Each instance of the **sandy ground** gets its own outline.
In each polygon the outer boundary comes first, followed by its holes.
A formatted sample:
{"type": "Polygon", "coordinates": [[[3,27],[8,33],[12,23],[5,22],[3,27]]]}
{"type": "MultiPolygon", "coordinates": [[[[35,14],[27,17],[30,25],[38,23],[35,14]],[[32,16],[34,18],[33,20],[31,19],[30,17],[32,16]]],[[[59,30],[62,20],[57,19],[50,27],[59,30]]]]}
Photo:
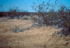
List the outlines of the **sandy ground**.
{"type": "MultiPolygon", "coordinates": [[[[44,27],[46,26],[35,28],[37,27],[30,28],[30,29],[23,32],[16,33],[12,32],[13,28],[15,28],[15,26],[19,27],[19,28],[23,26],[26,28],[27,28],[33,25],[33,23],[29,20],[22,20],[18,19],[20,20],[16,19],[12,19],[14,20],[10,19],[12,20],[2,21],[0,23],[0,48],[70,48],[70,37],[62,37],[62,35],[56,35],[52,36],[54,33],[61,30],[61,28],[59,29],[55,29],[51,26],[44,27]]],[[[1,17],[0,19],[2,19],[1,17]]]]}

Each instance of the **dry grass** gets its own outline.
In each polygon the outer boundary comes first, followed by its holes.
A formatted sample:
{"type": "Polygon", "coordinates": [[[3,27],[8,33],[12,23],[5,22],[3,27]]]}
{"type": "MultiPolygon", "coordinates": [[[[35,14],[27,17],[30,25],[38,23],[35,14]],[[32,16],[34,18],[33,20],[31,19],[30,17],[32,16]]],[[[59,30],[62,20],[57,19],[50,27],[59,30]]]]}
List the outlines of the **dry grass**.
{"type": "MultiPolygon", "coordinates": [[[[15,25],[16,26],[20,28],[20,27],[25,26],[26,28],[31,26],[32,24],[32,22],[27,20],[20,20],[15,19],[11,20],[8,20],[2,24],[0,24],[0,48],[69,48],[70,46],[70,37],[63,37],[59,35],[52,36],[52,34],[56,32],[62,30],[60,29],[54,29],[53,27],[49,26],[45,27],[44,25],[44,27],[40,27],[36,28],[34,27],[29,30],[27,30],[23,32],[16,33],[12,32],[12,27],[13,29],[15,25]],[[24,24],[27,23],[27,25],[24,24]],[[28,23],[29,23],[29,24],[28,25],[28,23]]],[[[1,22],[0,21],[0,23],[1,23],[1,22]]]]}

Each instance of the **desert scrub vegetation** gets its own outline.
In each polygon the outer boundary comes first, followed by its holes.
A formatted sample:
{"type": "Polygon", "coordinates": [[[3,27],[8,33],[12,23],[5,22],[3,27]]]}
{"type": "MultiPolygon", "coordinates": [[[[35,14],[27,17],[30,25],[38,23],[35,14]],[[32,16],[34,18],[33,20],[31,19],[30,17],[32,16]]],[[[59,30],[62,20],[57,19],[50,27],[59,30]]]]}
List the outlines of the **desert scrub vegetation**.
{"type": "MultiPolygon", "coordinates": [[[[45,2],[40,3],[37,6],[35,6],[35,3],[33,3],[33,5],[31,6],[33,10],[35,10],[37,13],[35,13],[38,17],[32,15],[30,15],[31,13],[26,12],[25,10],[24,12],[20,13],[20,10],[17,7],[14,9],[11,8],[9,9],[9,12],[11,12],[11,13],[5,13],[5,15],[7,14],[11,19],[17,18],[17,19],[20,19],[21,16],[24,16],[26,13],[28,17],[29,14],[30,16],[33,21],[38,23],[38,25],[42,26],[42,25],[46,25],[46,26],[50,25],[50,26],[53,26],[54,25],[59,27],[64,28],[63,30],[68,30],[68,31],[66,31],[65,32],[63,31],[63,34],[67,33],[67,32],[70,33],[69,29],[70,30],[70,8],[66,7],[65,5],[59,5],[60,6],[59,9],[57,11],[54,10],[57,8],[58,5],[58,3],[57,4],[58,0],[55,0],[55,2],[53,4],[50,4],[50,2],[51,0],[49,0],[46,4],[45,2]],[[19,12],[17,12],[19,10],[19,12]],[[22,15],[20,16],[20,15],[22,15]],[[9,14],[9,15],[8,15],[9,14]],[[68,31],[69,31],[69,32],[68,31]]],[[[1,14],[2,17],[3,13],[1,14]]],[[[32,14],[33,14],[33,13],[32,14]]],[[[26,18],[25,18],[26,19],[26,18]]]]}
{"type": "Polygon", "coordinates": [[[36,22],[37,20],[37,18],[33,16],[31,16],[31,19],[36,22]]]}
{"type": "MultiPolygon", "coordinates": [[[[57,5],[58,0],[55,0],[55,3],[53,5],[49,3],[51,1],[49,0],[47,3],[43,2],[39,4],[37,5],[39,6],[35,6],[34,2],[32,6],[33,10],[34,10],[38,12],[38,14],[36,14],[40,17],[38,18],[42,18],[43,21],[38,21],[40,22],[44,22],[42,24],[53,26],[53,25],[57,25],[58,27],[65,28],[59,33],[66,35],[64,36],[70,35],[70,8],[66,7],[65,5],[61,5],[59,9],[58,9],[56,13],[55,9],[58,4],[57,5]],[[46,11],[50,10],[49,11],[49,12],[46,11]],[[46,13],[46,14],[45,15],[45,13],[46,13]],[[46,15],[47,15],[47,16],[46,17],[46,15]]],[[[35,18],[32,19],[37,20],[35,18]]]]}

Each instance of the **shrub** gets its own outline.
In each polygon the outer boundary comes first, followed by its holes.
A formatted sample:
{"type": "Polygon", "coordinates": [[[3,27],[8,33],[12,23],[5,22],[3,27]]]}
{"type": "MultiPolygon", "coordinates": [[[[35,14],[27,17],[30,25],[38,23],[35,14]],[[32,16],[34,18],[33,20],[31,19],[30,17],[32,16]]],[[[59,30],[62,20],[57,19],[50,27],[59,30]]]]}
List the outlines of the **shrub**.
{"type": "MultiPolygon", "coordinates": [[[[70,30],[70,9],[63,5],[59,7],[61,8],[57,11],[59,12],[55,12],[54,10],[56,6],[56,2],[57,0],[55,2],[55,5],[53,5],[49,4],[49,1],[46,5],[44,1],[43,3],[38,5],[37,7],[33,6],[34,10],[37,9],[38,9],[37,12],[38,12],[38,16],[41,18],[43,18],[42,21],[43,19],[43,24],[50,25],[59,25],[57,26],[62,27],[69,30],[66,32],[67,31],[62,31],[66,33],[63,34],[68,33],[69,33],[70,31],[69,28],[70,30]],[[52,8],[48,10],[51,10],[47,13],[48,15],[47,17],[45,13],[45,11],[46,13],[49,7],[52,8]],[[53,7],[50,7],[51,6],[53,7]],[[69,31],[69,32],[68,32],[68,31],[69,31]]],[[[34,20],[36,20],[35,18],[34,20]]]]}

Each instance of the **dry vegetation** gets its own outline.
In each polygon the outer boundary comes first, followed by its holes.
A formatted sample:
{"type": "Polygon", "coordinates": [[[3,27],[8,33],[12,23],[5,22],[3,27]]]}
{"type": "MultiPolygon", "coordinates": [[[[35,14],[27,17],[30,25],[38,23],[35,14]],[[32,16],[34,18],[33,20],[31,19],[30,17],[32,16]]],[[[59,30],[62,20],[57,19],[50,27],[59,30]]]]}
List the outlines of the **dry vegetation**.
{"type": "MultiPolygon", "coordinates": [[[[0,48],[69,48],[70,46],[70,37],[68,36],[66,37],[62,35],[55,34],[55,32],[61,31],[62,29],[63,28],[56,29],[55,30],[53,26],[49,26],[45,27],[47,26],[37,27],[33,27],[28,30],[27,30],[20,32],[17,33],[11,31],[13,31],[13,28],[15,28],[15,26],[19,28],[21,28],[23,26],[26,28],[31,27],[33,24],[34,23],[30,20],[24,20],[18,19],[20,20],[16,19],[8,19],[10,20],[0,22],[0,48]]],[[[0,18],[0,19],[4,20],[1,18],[0,18]]]]}
{"type": "Polygon", "coordinates": [[[35,4],[33,4],[32,8],[36,11],[37,11],[37,13],[23,12],[17,12],[16,13],[17,9],[12,10],[11,8],[10,12],[0,12],[0,48],[70,48],[70,8],[67,7],[63,5],[60,6],[60,10],[59,8],[56,13],[55,9],[57,4],[57,1],[59,0],[56,0],[54,4],[53,5],[49,3],[51,1],[49,0],[47,3],[43,2],[44,3],[37,5],[39,6],[35,6],[35,4]],[[49,11],[49,12],[46,11],[50,10],[49,11]],[[38,10],[36,10],[37,8],[38,10]]]}

